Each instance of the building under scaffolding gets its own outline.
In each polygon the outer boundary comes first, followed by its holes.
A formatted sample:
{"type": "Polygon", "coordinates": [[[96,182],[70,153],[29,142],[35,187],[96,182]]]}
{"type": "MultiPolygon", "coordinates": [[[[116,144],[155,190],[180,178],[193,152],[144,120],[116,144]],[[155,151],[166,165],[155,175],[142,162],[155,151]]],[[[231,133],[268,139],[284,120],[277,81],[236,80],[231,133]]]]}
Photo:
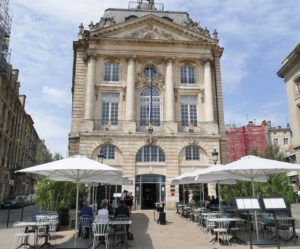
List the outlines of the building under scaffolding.
{"type": "Polygon", "coordinates": [[[0,62],[1,68],[2,70],[6,68],[10,60],[9,41],[10,36],[11,24],[11,18],[8,11],[9,7],[9,0],[0,0],[0,62]]]}

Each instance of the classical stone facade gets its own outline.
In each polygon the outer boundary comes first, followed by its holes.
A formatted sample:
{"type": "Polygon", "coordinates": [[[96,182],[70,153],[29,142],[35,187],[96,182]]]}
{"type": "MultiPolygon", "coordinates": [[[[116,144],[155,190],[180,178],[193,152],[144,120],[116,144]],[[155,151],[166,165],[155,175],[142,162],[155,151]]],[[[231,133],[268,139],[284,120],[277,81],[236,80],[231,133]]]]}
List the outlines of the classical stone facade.
{"type": "Polygon", "coordinates": [[[220,162],[225,163],[226,151],[220,61],[223,50],[219,45],[217,31],[212,35],[197,23],[192,21],[187,12],[175,12],[165,11],[153,2],[138,1],[131,9],[107,9],[99,22],[95,24],[91,23],[87,31],[80,25],[78,40],[74,42],[74,60],[72,94],[72,125],[69,137],[69,155],[79,154],[85,155],[96,160],[100,150],[104,155],[104,162],[120,169],[135,183],[127,188],[135,195],[136,208],[149,208],[154,202],[165,201],[170,209],[178,199],[178,188],[170,185],[171,178],[188,171],[213,164],[211,153],[215,150],[220,154],[220,162]]]}
{"type": "Polygon", "coordinates": [[[283,62],[281,69],[277,72],[278,76],[284,79],[287,93],[289,110],[291,123],[290,124],[293,135],[292,142],[295,153],[297,163],[300,163],[300,42],[283,62]]]}
{"type": "Polygon", "coordinates": [[[9,197],[18,194],[28,194],[32,192],[32,179],[28,176],[15,174],[14,171],[34,165],[36,156],[36,150],[39,138],[33,125],[33,121],[30,115],[25,112],[25,95],[19,95],[20,82],[18,80],[18,70],[12,70],[11,65],[7,65],[6,70],[0,72],[0,203],[9,197]]]}

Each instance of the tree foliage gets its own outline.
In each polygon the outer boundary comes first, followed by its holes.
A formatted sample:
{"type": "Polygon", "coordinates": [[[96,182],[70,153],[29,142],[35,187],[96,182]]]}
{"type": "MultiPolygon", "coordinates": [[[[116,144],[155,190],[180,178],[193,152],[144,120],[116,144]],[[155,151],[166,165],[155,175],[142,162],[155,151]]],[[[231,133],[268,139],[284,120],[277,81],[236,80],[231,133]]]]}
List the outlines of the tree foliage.
{"type": "MultiPolygon", "coordinates": [[[[295,193],[293,188],[290,184],[287,174],[281,173],[282,174],[277,174],[269,176],[267,183],[255,183],[254,187],[256,195],[260,196],[269,197],[279,196],[284,198],[287,203],[292,203],[296,201],[297,197],[296,193],[295,193]]],[[[237,184],[228,186],[224,185],[222,187],[222,200],[232,200],[236,197],[243,197],[252,196],[252,188],[250,182],[241,181],[237,181],[237,184]]],[[[274,145],[269,145],[266,150],[262,155],[257,152],[259,151],[255,148],[252,149],[250,153],[254,155],[273,160],[284,161],[284,154],[279,151],[279,147],[274,145]]]]}
{"type": "MultiPolygon", "coordinates": [[[[48,211],[52,211],[61,208],[71,208],[76,206],[76,184],[69,182],[61,182],[49,180],[47,177],[39,177],[39,178],[35,185],[35,201],[38,206],[40,210],[48,211]]],[[[58,153],[51,154],[43,142],[38,149],[37,160],[38,164],[41,164],[62,159],[63,159],[62,155],[58,153]]],[[[79,191],[80,196],[81,200],[85,192],[85,186],[81,185],[79,191]]]]}

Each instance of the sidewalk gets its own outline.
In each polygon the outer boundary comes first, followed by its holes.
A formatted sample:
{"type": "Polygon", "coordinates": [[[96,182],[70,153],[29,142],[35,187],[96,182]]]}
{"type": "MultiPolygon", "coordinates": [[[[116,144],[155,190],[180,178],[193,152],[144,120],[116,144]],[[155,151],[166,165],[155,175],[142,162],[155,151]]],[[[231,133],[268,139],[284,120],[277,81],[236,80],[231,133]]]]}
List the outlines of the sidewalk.
{"type": "MultiPolygon", "coordinates": [[[[129,242],[132,249],[180,249],[184,248],[191,249],[202,249],[225,248],[244,249],[249,248],[249,245],[245,246],[244,245],[220,246],[216,243],[214,245],[208,241],[211,239],[209,234],[204,232],[197,226],[193,224],[186,219],[182,218],[173,211],[167,211],[166,213],[167,225],[158,225],[154,219],[153,210],[140,210],[134,212],[132,215],[133,223],[130,228],[130,230],[134,236],[134,240],[129,242]]],[[[7,229],[2,226],[0,229],[0,249],[12,249],[14,232],[12,228],[7,229]]],[[[69,240],[74,235],[74,230],[69,230],[65,231],[57,231],[58,238],[55,244],[59,244],[69,240]]],[[[292,249],[300,248],[300,241],[298,241],[296,245],[290,242],[288,246],[281,242],[281,248],[292,249]]],[[[277,248],[277,246],[253,246],[254,249],[269,248],[277,248]]],[[[102,244],[99,249],[105,248],[102,244]]]]}

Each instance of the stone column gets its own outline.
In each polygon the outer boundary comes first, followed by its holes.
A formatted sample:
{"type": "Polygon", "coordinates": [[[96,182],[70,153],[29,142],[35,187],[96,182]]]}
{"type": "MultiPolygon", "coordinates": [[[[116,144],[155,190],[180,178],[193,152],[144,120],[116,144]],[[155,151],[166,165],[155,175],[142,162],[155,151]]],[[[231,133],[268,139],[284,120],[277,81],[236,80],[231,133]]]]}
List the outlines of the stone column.
{"type": "Polygon", "coordinates": [[[126,101],[126,118],[125,116],[126,121],[134,121],[135,119],[135,112],[136,108],[135,103],[135,80],[136,76],[135,67],[135,62],[134,57],[130,57],[128,60],[127,73],[127,82],[126,101]]]}
{"type": "Polygon", "coordinates": [[[86,91],[85,108],[85,112],[84,119],[88,120],[92,120],[94,117],[93,118],[94,104],[94,91],[95,75],[95,71],[96,59],[94,56],[90,56],[89,61],[88,59],[87,78],[86,91]]]}
{"type": "Polygon", "coordinates": [[[205,121],[208,122],[213,122],[214,120],[214,106],[213,104],[212,81],[211,63],[210,61],[206,61],[204,64],[204,78],[205,96],[205,121]]]}
{"type": "Polygon", "coordinates": [[[173,59],[168,59],[167,63],[166,72],[166,77],[165,81],[166,89],[166,102],[165,100],[166,106],[166,119],[164,119],[168,122],[174,122],[175,120],[175,106],[174,89],[173,70],[173,59]]]}

